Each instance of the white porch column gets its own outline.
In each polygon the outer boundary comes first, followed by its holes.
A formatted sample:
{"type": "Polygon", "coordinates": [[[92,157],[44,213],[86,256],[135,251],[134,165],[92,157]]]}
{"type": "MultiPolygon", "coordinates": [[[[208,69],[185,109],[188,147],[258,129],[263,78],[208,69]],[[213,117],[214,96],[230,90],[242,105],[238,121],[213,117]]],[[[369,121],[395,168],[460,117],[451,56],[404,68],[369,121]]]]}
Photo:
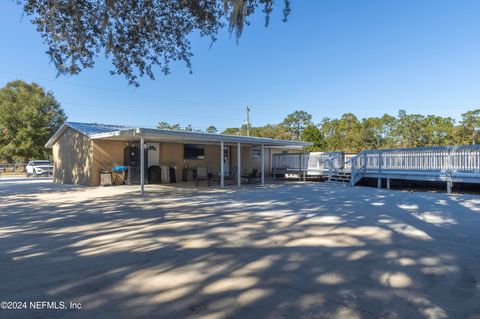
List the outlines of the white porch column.
{"type": "Polygon", "coordinates": [[[265,148],[263,143],[261,146],[261,184],[264,185],[265,181],[265,148]]]}
{"type": "Polygon", "coordinates": [[[308,160],[306,156],[306,150],[304,146],[303,148],[303,165],[301,166],[305,166],[303,168],[303,180],[305,183],[306,179],[307,172],[308,166],[308,160]]]}
{"type": "Polygon", "coordinates": [[[221,188],[224,188],[224,141],[221,141],[220,154],[220,184],[221,188]]]}
{"type": "Polygon", "coordinates": [[[273,158],[272,149],[273,148],[269,147],[269,165],[270,177],[273,177],[273,158]]]}
{"type": "Polygon", "coordinates": [[[144,164],[145,160],[144,141],[144,137],[145,136],[141,135],[140,142],[140,149],[139,147],[140,155],[140,178],[141,192],[141,196],[145,195],[144,194],[144,173],[145,169],[144,164]]]}
{"type": "Polygon", "coordinates": [[[241,185],[241,145],[238,141],[237,146],[237,185],[240,189],[241,185]]]}

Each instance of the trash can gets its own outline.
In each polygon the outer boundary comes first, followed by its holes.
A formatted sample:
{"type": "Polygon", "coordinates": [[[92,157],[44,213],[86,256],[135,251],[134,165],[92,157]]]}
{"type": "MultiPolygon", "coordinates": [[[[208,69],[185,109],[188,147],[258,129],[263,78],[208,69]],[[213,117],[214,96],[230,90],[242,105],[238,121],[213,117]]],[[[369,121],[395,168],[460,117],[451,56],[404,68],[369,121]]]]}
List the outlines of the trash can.
{"type": "Polygon", "coordinates": [[[101,171],[100,174],[100,185],[103,186],[112,186],[112,172],[110,171],[101,171]]]}
{"type": "Polygon", "coordinates": [[[161,182],[161,167],[159,166],[150,166],[148,169],[148,184],[160,184],[161,182]]]}
{"type": "MultiPolygon", "coordinates": [[[[128,175],[129,177],[128,171],[128,167],[126,166],[116,166],[113,168],[113,172],[117,173],[122,175],[122,184],[126,185],[130,184],[128,182],[128,175]]],[[[119,181],[115,181],[116,183],[114,184],[118,185],[117,182],[119,181]]]]}

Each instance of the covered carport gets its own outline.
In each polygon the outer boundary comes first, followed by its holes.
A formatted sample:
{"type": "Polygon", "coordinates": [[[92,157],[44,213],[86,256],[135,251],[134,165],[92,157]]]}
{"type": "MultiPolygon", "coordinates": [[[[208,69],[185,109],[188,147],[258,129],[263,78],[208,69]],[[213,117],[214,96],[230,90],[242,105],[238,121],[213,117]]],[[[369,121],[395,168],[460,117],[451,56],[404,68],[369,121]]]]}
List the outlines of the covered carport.
{"type": "MultiPolygon", "coordinates": [[[[241,171],[242,167],[242,146],[251,146],[260,148],[260,179],[262,186],[265,182],[265,177],[266,173],[265,164],[266,159],[265,150],[269,148],[269,155],[272,156],[272,150],[276,149],[304,151],[306,146],[312,145],[308,142],[294,141],[255,137],[216,134],[158,129],[146,128],[133,128],[97,134],[90,136],[91,140],[112,140],[130,142],[134,141],[140,143],[140,149],[144,149],[147,142],[171,143],[180,143],[184,144],[191,143],[199,143],[209,145],[218,145],[220,149],[220,186],[222,189],[225,185],[225,179],[224,150],[227,145],[236,148],[237,179],[237,186],[241,187],[242,181],[241,171]]],[[[140,152],[140,187],[142,196],[145,191],[145,163],[144,152],[140,152]]],[[[271,157],[268,162],[271,163],[271,157]]]]}

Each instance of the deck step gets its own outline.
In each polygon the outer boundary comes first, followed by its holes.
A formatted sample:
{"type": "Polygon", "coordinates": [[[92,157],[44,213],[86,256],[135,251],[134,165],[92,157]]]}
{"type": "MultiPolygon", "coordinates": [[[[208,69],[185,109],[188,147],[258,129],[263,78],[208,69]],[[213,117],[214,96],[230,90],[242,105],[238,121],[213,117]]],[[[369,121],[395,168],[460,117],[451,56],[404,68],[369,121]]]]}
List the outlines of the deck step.
{"type": "Polygon", "coordinates": [[[328,181],[333,182],[346,184],[344,183],[350,183],[351,181],[351,172],[347,171],[337,171],[328,176],[328,181]]]}
{"type": "Polygon", "coordinates": [[[350,183],[349,182],[339,181],[331,180],[327,180],[323,183],[329,184],[327,185],[343,186],[343,187],[350,186],[350,183]]]}

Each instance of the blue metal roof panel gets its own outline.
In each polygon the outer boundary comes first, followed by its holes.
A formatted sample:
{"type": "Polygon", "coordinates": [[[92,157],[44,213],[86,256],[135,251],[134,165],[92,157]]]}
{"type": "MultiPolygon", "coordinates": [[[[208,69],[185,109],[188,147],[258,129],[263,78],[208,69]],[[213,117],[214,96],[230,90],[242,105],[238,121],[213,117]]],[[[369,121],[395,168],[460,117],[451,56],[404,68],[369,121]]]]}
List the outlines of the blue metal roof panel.
{"type": "Polygon", "coordinates": [[[132,127],[123,126],[115,125],[111,125],[96,123],[88,123],[70,122],[65,123],[70,127],[89,137],[96,134],[107,133],[122,130],[128,129],[132,129],[132,127]]]}

